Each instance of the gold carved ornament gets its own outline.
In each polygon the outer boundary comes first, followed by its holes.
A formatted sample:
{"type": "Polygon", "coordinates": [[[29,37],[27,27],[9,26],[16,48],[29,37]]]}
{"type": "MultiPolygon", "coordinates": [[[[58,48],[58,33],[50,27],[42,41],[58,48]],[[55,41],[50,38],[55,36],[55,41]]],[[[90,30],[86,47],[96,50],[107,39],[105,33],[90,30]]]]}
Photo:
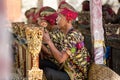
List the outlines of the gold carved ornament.
{"type": "Polygon", "coordinates": [[[33,60],[32,58],[33,65],[31,70],[29,70],[28,75],[28,80],[42,80],[43,72],[43,71],[39,69],[39,54],[41,50],[42,43],[42,39],[43,35],[42,28],[38,27],[26,27],[25,33],[26,33],[27,44],[28,48],[28,52],[31,53],[33,60]]]}

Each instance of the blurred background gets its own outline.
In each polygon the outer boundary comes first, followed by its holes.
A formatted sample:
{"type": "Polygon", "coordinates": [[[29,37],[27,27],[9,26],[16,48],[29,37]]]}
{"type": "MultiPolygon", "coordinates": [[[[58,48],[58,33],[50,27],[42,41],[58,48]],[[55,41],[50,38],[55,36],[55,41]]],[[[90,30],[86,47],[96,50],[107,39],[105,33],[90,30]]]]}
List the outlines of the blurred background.
{"type": "MultiPolygon", "coordinates": [[[[61,0],[6,0],[6,6],[7,14],[9,18],[9,20],[13,22],[14,21],[26,21],[24,14],[26,10],[30,9],[31,7],[35,7],[39,6],[37,7],[46,6],[50,6],[55,9],[57,9],[57,7],[59,3],[61,0]]],[[[117,13],[119,6],[120,8],[120,2],[119,4],[118,0],[102,0],[102,4],[104,5],[105,4],[109,4],[115,12],[116,13],[117,13]]],[[[66,2],[70,3],[77,11],[81,11],[82,9],[82,5],[81,5],[84,0],[66,0],[66,2]]]]}

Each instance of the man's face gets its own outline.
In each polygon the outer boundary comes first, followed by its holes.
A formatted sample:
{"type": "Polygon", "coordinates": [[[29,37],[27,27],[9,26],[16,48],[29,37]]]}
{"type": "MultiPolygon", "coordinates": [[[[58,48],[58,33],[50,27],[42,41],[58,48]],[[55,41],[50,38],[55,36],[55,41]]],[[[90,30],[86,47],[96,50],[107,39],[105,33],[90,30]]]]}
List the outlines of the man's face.
{"type": "Polygon", "coordinates": [[[57,21],[57,23],[60,28],[60,29],[65,27],[67,23],[66,17],[61,14],[59,14],[56,21],[57,21]]]}

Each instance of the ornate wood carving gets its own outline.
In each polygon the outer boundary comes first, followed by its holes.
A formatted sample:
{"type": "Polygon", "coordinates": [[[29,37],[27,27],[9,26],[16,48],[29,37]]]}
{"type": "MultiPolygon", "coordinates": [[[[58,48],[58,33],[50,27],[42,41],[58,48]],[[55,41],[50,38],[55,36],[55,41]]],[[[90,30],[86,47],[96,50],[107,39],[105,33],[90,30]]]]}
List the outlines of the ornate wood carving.
{"type": "Polygon", "coordinates": [[[31,53],[32,57],[32,59],[33,65],[31,70],[29,70],[28,75],[28,80],[42,80],[42,77],[43,71],[39,69],[39,53],[41,49],[42,41],[42,37],[43,33],[42,35],[42,29],[41,29],[37,27],[27,27],[25,31],[26,33],[27,44],[29,53],[31,53]]]}
{"type": "Polygon", "coordinates": [[[20,66],[21,64],[20,68],[24,77],[26,77],[26,71],[28,71],[28,80],[42,80],[42,77],[43,71],[39,69],[39,54],[41,50],[42,40],[43,32],[42,34],[43,29],[37,26],[32,24],[16,23],[12,23],[13,27],[13,34],[17,37],[15,37],[18,42],[19,45],[21,46],[20,51],[20,56],[19,54],[20,60],[20,66]],[[32,59],[31,57],[32,55],[32,59]]]}

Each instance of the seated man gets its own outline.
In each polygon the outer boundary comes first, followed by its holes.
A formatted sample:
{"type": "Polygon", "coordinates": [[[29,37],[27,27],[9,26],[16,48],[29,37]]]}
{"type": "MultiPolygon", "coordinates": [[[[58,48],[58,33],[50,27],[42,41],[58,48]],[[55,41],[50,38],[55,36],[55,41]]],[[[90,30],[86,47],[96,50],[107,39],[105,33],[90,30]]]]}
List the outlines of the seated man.
{"type": "Polygon", "coordinates": [[[90,62],[89,57],[90,59],[89,53],[88,53],[86,48],[85,47],[84,42],[84,38],[81,33],[73,28],[72,21],[75,20],[78,14],[73,10],[67,8],[63,8],[59,10],[58,14],[57,23],[59,27],[59,28],[64,34],[64,36],[59,43],[62,47],[62,49],[57,48],[54,44],[50,38],[49,33],[46,31],[44,31],[44,35],[43,40],[48,44],[50,49],[52,53],[51,53],[54,57],[61,65],[61,66],[58,67],[60,68],[64,68],[65,72],[51,68],[48,67],[44,69],[47,80],[83,80],[87,79],[87,73],[88,67],[90,63],[89,60],[90,62]],[[63,76],[65,77],[60,77],[63,76]],[[66,73],[67,71],[67,75],[66,73]]]}
{"type": "MultiPolygon", "coordinates": [[[[58,28],[56,24],[56,20],[57,16],[56,10],[53,9],[53,8],[46,6],[44,7],[43,7],[35,14],[38,15],[39,13],[39,18],[37,19],[38,25],[42,26],[43,28],[44,26],[45,31],[48,31],[50,35],[50,37],[57,48],[60,48],[61,46],[59,44],[60,39],[62,38],[63,34],[58,28]]],[[[40,61],[40,68],[42,68],[42,69],[46,67],[47,66],[48,68],[48,66],[53,68],[56,69],[60,69],[56,66],[59,65],[53,57],[53,55],[51,55],[51,52],[48,45],[44,43],[44,40],[43,42],[42,49],[42,53],[40,54],[44,54],[40,56],[42,56],[42,59],[40,61]]]]}

